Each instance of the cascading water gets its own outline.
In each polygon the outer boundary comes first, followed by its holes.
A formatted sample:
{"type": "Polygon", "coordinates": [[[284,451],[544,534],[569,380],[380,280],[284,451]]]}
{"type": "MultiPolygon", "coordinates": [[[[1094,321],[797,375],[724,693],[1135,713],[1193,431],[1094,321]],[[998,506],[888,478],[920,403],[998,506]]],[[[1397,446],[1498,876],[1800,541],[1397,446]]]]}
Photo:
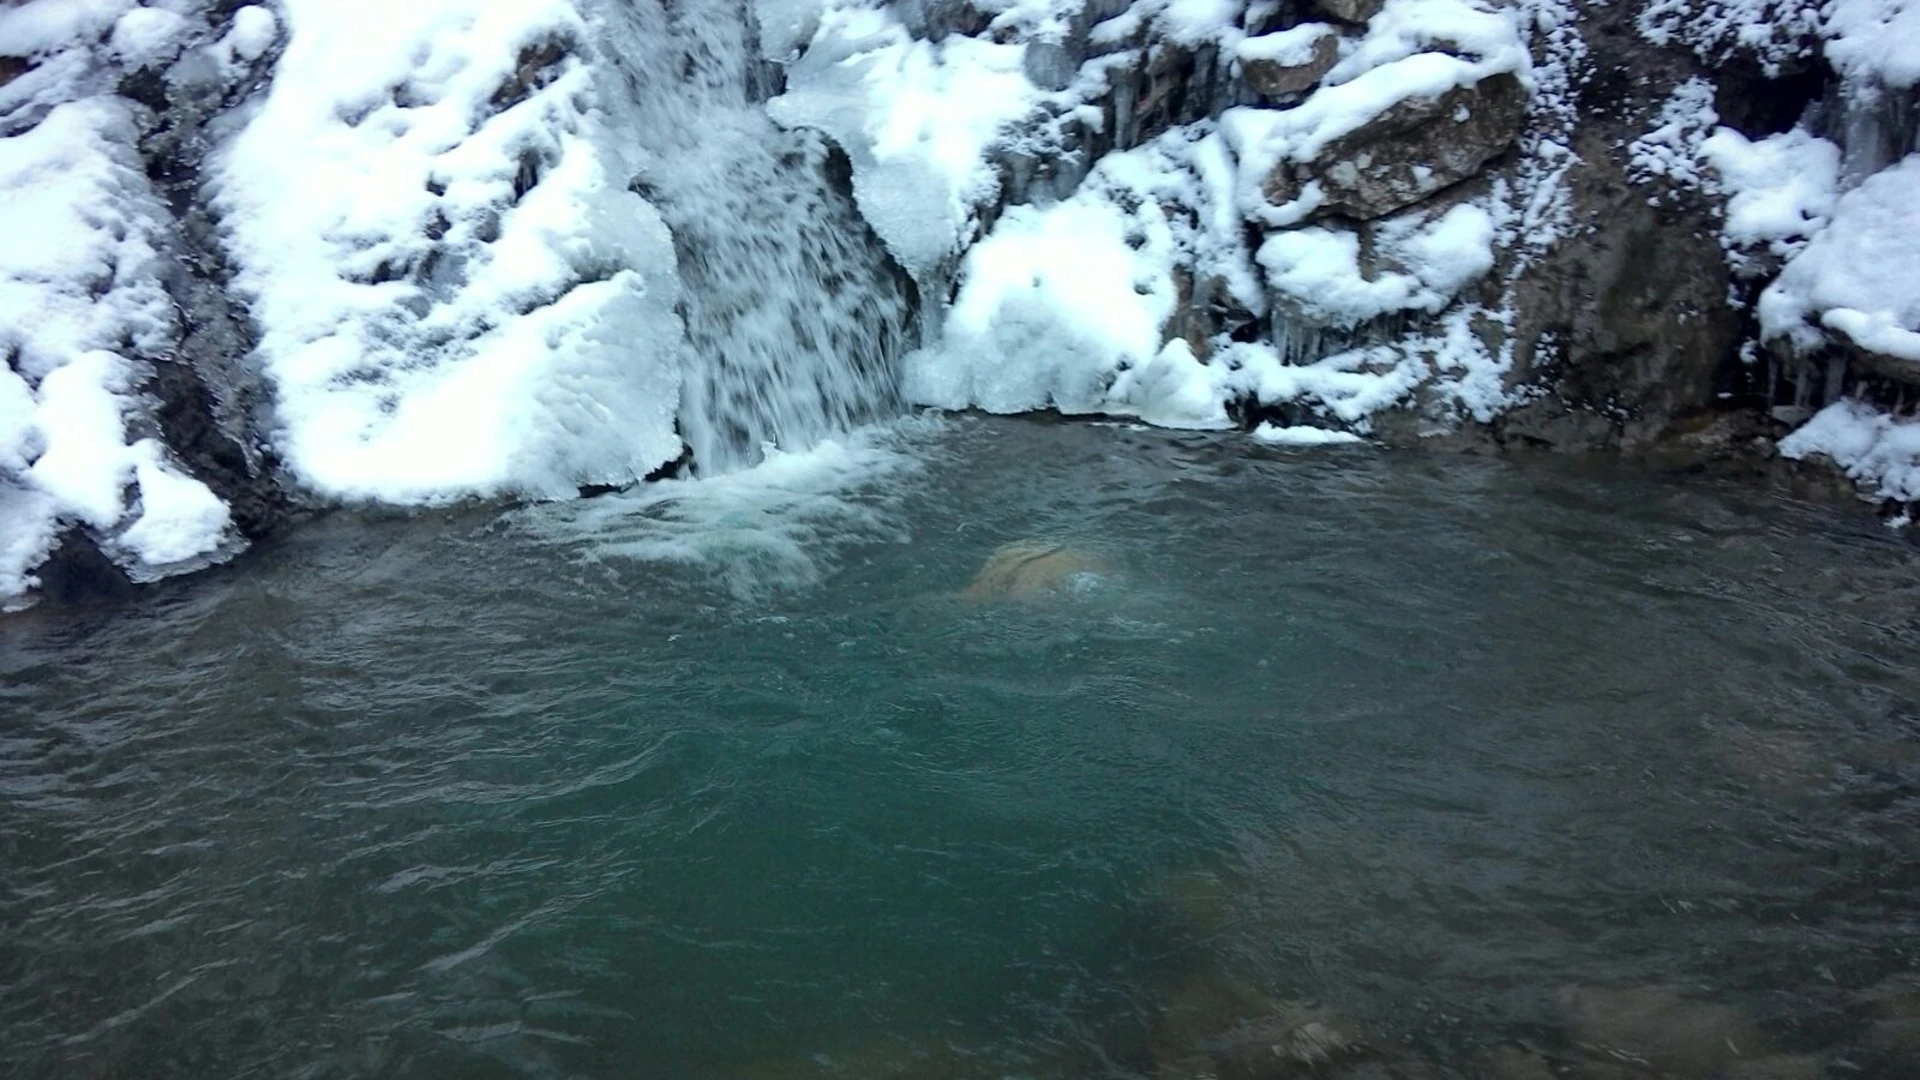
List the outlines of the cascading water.
{"type": "Polygon", "coordinates": [[[829,147],[817,133],[781,130],[766,117],[761,105],[777,88],[778,72],[759,59],[754,19],[743,0],[607,0],[598,7],[607,61],[621,73],[638,154],[636,190],[657,206],[675,237],[689,354],[678,422],[698,473],[717,474],[758,463],[767,444],[794,450],[902,407],[893,360],[912,343],[913,291],[854,207],[829,147]]]}

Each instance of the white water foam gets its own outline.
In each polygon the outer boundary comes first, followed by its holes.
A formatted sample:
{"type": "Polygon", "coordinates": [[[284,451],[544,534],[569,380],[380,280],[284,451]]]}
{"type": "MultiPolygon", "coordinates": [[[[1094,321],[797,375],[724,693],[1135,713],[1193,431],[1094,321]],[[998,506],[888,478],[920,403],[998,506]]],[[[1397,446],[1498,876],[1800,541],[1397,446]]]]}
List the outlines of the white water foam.
{"type": "Polygon", "coordinates": [[[788,452],[769,446],[760,465],[702,480],[665,480],[599,498],[521,508],[507,515],[509,526],[531,532],[544,541],[575,548],[586,562],[619,571],[625,565],[663,566],[715,584],[739,600],[817,586],[834,569],[836,552],[849,544],[903,542],[909,538],[898,508],[926,461],[923,445],[946,426],[937,416],[927,415],[856,429],[802,451],[788,452]]]}

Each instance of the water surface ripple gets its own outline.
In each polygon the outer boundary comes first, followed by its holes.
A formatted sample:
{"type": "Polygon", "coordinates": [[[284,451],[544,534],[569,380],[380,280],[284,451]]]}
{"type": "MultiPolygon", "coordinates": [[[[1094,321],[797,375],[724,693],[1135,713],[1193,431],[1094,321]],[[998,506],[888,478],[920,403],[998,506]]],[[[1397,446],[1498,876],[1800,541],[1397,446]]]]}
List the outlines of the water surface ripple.
{"type": "Polygon", "coordinates": [[[320,522],[240,567],[154,588],[124,609],[25,613],[0,626],[0,1060],[15,1077],[547,1077],[1912,1076],[1919,1046],[1920,761],[1915,549],[1870,521],[1696,478],[1650,476],[1610,465],[1255,448],[1238,439],[1012,421],[922,421],[735,477],[556,507],[320,522]],[[1094,566],[1033,595],[968,600],[960,593],[1000,545],[1040,537],[1094,566]],[[1286,1050],[1307,1017],[1355,1042],[1313,1066],[1286,1050]]]}

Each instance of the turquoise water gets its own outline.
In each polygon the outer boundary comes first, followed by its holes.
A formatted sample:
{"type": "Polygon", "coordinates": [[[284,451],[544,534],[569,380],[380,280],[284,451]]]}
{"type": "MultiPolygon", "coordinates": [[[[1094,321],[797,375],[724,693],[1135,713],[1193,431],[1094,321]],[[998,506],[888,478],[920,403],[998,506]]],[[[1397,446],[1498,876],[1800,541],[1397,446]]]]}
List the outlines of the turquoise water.
{"type": "Polygon", "coordinates": [[[1914,547],[1870,520],[1737,487],[1604,465],[1255,447],[1242,439],[1017,421],[920,420],[742,476],[557,506],[317,522],[236,567],[154,588],[123,608],[26,612],[0,626],[0,1057],[18,1077],[488,1077],[1909,1076],[1920,1042],[1913,931],[1920,912],[1920,612],[1914,547]],[[1073,570],[1020,595],[962,595],[999,547],[1038,537],[1073,554],[1073,570]]]}

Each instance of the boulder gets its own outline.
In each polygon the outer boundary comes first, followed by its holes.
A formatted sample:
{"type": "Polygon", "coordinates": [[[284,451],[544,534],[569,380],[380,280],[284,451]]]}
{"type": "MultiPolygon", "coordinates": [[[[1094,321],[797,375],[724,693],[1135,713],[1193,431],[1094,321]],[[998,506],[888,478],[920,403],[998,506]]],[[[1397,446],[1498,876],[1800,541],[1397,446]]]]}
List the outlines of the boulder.
{"type": "Polygon", "coordinates": [[[1315,0],[1315,4],[1320,10],[1333,17],[1349,23],[1364,24],[1381,11],[1385,5],[1385,0],[1315,0]]]}
{"type": "Polygon", "coordinates": [[[1006,545],[995,551],[962,594],[966,599],[976,601],[1032,598],[1071,589],[1087,575],[1098,575],[1106,569],[1099,560],[1056,543],[1041,541],[1021,541],[1006,545]]]}
{"type": "Polygon", "coordinates": [[[1332,141],[1312,161],[1283,163],[1268,177],[1262,188],[1267,199],[1278,206],[1292,201],[1307,183],[1318,180],[1324,197],[1321,210],[1367,221],[1408,207],[1474,175],[1511,146],[1521,130],[1528,94],[1515,75],[1500,73],[1430,98],[1410,98],[1396,103],[1353,132],[1332,141]]]}
{"type": "Polygon", "coordinates": [[[1322,33],[1313,34],[1308,26],[1277,34],[1247,39],[1239,48],[1239,60],[1248,86],[1261,96],[1277,99],[1301,94],[1316,86],[1338,61],[1339,35],[1329,27],[1321,26],[1322,33]],[[1281,48],[1266,48],[1267,42],[1285,38],[1303,38],[1298,48],[1289,40],[1281,48]]]}

